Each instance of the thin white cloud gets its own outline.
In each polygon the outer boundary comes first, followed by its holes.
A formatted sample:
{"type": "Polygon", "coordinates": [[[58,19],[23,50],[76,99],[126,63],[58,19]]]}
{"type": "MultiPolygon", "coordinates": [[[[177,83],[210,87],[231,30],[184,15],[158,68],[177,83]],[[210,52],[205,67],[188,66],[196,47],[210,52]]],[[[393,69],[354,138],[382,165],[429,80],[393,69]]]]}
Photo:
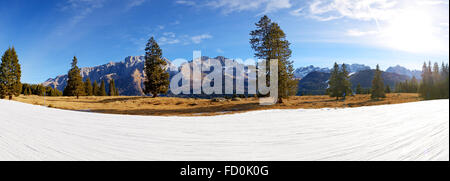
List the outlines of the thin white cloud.
{"type": "Polygon", "coordinates": [[[193,43],[194,44],[199,44],[203,42],[203,41],[207,39],[211,39],[213,37],[209,34],[205,34],[197,35],[193,36],[185,35],[178,36],[176,33],[172,32],[165,32],[161,34],[159,40],[158,38],[158,43],[161,45],[176,45],[174,44],[188,45],[193,43]]]}
{"type": "Polygon", "coordinates": [[[132,8],[137,7],[145,3],[147,1],[145,0],[128,0],[128,4],[126,5],[126,9],[128,10],[132,8]]]}
{"type": "Polygon", "coordinates": [[[193,6],[197,5],[196,2],[187,0],[179,0],[174,2],[177,4],[186,5],[191,6],[193,6]]]}
{"type": "Polygon", "coordinates": [[[397,2],[393,0],[313,0],[307,7],[303,7],[299,9],[291,11],[291,15],[301,16],[305,16],[322,21],[328,21],[342,18],[346,18],[366,21],[379,20],[384,20],[390,18],[392,14],[396,9],[397,2]]]}
{"type": "Polygon", "coordinates": [[[223,50],[219,48],[215,50],[217,51],[216,52],[220,54],[224,54],[225,53],[224,50],[223,50]]]}
{"type": "Polygon", "coordinates": [[[178,4],[197,7],[200,8],[204,7],[217,9],[221,9],[221,13],[228,14],[235,12],[252,11],[258,11],[262,14],[275,12],[281,9],[287,9],[292,7],[290,0],[219,0],[199,1],[179,0],[175,2],[178,4]]]}
{"type": "Polygon", "coordinates": [[[177,20],[172,23],[170,24],[173,25],[179,25],[181,22],[178,20],[177,20]]]}
{"type": "Polygon", "coordinates": [[[356,37],[365,36],[372,35],[376,35],[380,32],[374,31],[362,31],[355,29],[351,29],[347,31],[347,35],[350,36],[356,37]]]}
{"type": "Polygon", "coordinates": [[[303,12],[304,8],[303,7],[290,11],[290,14],[294,16],[305,16],[304,11],[303,12]]]}
{"type": "Polygon", "coordinates": [[[447,0],[448,1],[440,0],[422,0],[418,1],[418,4],[423,5],[444,5],[442,4],[446,5],[449,5],[449,1],[447,0]]]}
{"type": "Polygon", "coordinates": [[[70,11],[76,14],[69,21],[70,26],[74,26],[83,20],[89,15],[96,9],[102,8],[104,6],[105,0],[67,0],[65,3],[61,8],[62,11],[70,11]]]}
{"type": "Polygon", "coordinates": [[[210,39],[213,37],[209,34],[201,34],[203,35],[199,35],[191,37],[191,39],[194,44],[198,44],[202,42],[202,41],[206,39],[210,39]]]}
{"type": "Polygon", "coordinates": [[[159,44],[162,45],[169,45],[176,44],[180,43],[180,40],[175,38],[165,37],[161,37],[159,40],[159,44]]]}

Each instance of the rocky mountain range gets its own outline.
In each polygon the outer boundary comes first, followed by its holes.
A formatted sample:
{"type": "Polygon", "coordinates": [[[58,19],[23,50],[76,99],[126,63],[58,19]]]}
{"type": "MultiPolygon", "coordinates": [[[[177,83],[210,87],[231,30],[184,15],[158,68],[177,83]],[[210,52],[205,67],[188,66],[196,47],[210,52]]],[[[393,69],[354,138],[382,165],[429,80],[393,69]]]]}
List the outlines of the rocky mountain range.
{"type": "MultiPolygon", "coordinates": [[[[92,82],[97,81],[99,84],[103,79],[107,85],[111,79],[115,79],[115,83],[120,95],[136,95],[140,96],[144,94],[142,90],[144,77],[144,56],[130,56],[125,58],[125,60],[120,62],[111,62],[107,64],[102,65],[93,67],[87,67],[81,68],[81,75],[85,81],[88,77],[92,82]]],[[[68,75],[60,75],[55,78],[51,78],[41,84],[45,86],[50,86],[59,90],[63,91],[67,84],[68,75]]],[[[167,59],[165,59],[169,67],[174,65],[167,59]]],[[[106,86],[106,90],[110,87],[106,86]]]]}
{"type": "MultiPolygon", "coordinates": [[[[97,81],[99,84],[103,79],[107,85],[110,80],[114,79],[120,95],[137,96],[141,96],[145,94],[142,92],[144,77],[144,56],[130,56],[119,62],[111,62],[103,65],[92,67],[87,67],[81,68],[81,75],[85,81],[88,77],[92,82],[97,81]]],[[[311,66],[297,68],[294,73],[296,78],[300,79],[299,84],[299,94],[323,94],[327,86],[327,82],[330,75],[330,68],[324,68],[316,67],[311,65],[311,66]]],[[[362,64],[346,64],[347,68],[351,75],[350,79],[354,88],[359,83],[364,87],[370,87],[373,71],[370,67],[362,64]]],[[[403,81],[409,79],[413,76],[420,77],[420,71],[412,71],[400,66],[395,66],[387,69],[382,75],[386,85],[394,86],[396,82],[403,81]]],[[[45,86],[50,86],[56,88],[61,91],[63,91],[67,83],[68,75],[61,75],[54,78],[51,78],[41,84],[45,86]]],[[[178,68],[167,59],[165,60],[171,68],[169,72],[171,77],[177,73],[178,73],[178,68]]],[[[220,56],[215,58],[223,65],[226,58],[220,56]]],[[[200,59],[205,63],[205,61],[211,59],[205,56],[200,59]]],[[[224,76],[231,76],[234,80],[234,75],[229,75],[224,73],[224,76]]],[[[192,61],[188,62],[192,70],[192,61]]],[[[246,78],[245,87],[247,87],[248,83],[246,78]]],[[[110,87],[106,86],[106,90],[110,87]]]]}
{"type": "MultiPolygon", "coordinates": [[[[328,81],[331,75],[330,73],[324,72],[312,72],[299,81],[298,87],[299,91],[298,91],[297,95],[320,95],[325,94],[328,86],[328,81]]],[[[367,69],[354,73],[350,77],[350,81],[352,85],[352,89],[356,90],[357,85],[360,84],[362,88],[370,88],[372,83],[373,78],[375,74],[375,70],[371,69],[367,69]]],[[[382,76],[385,86],[389,85],[392,90],[397,82],[403,82],[410,79],[408,76],[390,72],[386,72],[382,72],[382,76]]]]}
{"type": "MultiPolygon", "coordinates": [[[[332,72],[330,68],[326,68],[316,67],[312,65],[309,66],[303,67],[302,67],[295,69],[294,73],[294,77],[298,79],[301,79],[307,75],[312,72],[317,72],[328,73],[332,72]]],[[[349,72],[349,73],[353,73],[361,71],[370,69],[370,67],[362,64],[345,64],[346,67],[349,72]]]]}
{"type": "Polygon", "coordinates": [[[396,73],[401,75],[405,75],[409,77],[410,78],[415,77],[417,79],[421,79],[421,76],[422,72],[418,70],[410,70],[406,68],[399,65],[397,65],[393,67],[388,67],[390,68],[386,69],[386,72],[396,73]]]}

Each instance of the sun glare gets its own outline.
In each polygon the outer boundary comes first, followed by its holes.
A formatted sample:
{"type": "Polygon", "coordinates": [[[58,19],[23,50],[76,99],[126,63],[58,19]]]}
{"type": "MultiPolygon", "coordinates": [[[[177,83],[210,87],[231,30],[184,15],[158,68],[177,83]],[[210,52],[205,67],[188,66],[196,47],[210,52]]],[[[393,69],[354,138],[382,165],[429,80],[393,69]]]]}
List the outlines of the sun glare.
{"type": "Polygon", "coordinates": [[[405,51],[420,53],[425,52],[433,52],[437,53],[448,52],[448,37],[447,40],[447,44],[445,38],[441,36],[442,33],[440,29],[434,26],[433,18],[430,13],[423,9],[415,7],[417,8],[411,8],[400,10],[400,12],[388,22],[387,27],[383,30],[381,30],[381,35],[386,42],[382,42],[393,48],[405,51]]]}

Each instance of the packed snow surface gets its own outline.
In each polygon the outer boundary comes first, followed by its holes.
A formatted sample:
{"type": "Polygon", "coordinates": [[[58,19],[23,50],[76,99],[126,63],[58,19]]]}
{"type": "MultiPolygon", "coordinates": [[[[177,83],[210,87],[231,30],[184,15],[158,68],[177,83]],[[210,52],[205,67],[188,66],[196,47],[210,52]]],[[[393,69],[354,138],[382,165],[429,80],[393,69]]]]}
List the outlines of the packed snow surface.
{"type": "Polygon", "coordinates": [[[322,109],[270,110],[209,117],[168,117],[116,115],[92,113],[54,109],[5,100],[0,100],[0,160],[444,160],[449,161],[449,100],[426,101],[402,104],[340,109],[322,109]]]}

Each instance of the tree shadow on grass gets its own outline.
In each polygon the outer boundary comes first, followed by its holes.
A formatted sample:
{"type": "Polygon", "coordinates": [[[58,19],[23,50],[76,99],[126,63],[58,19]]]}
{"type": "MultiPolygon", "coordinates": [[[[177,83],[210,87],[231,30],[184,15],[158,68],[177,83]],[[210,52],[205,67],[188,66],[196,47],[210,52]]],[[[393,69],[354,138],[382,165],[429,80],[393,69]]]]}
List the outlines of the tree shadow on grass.
{"type": "Polygon", "coordinates": [[[381,102],[385,100],[383,99],[368,99],[370,100],[362,101],[363,102],[350,103],[346,104],[350,107],[358,107],[365,106],[376,105],[376,104],[381,102]]]}
{"type": "Polygon", "coordinates": [[[118,97],[114,98],[104,99],[102,100],[97,102],[102,103],[110,103],[115,102],[130,101],[142,99],[144,99],[147,97],[118,97]]]}
{"type": "Polygon", "coordinates": [[[104,113],[118,114],[139,115],[143,115],[166,116],[177,116],[181,115],[188,116],[197,116],[195,115],[209,116],[230,113],[244,112],[249,111],[262,109],[262,106],[258,103],[243,103],[245,104],[227,105],[218,105],[214,106],[202,107],[193,105],[189,108],[177,109],[153,109],[149,108],[145,109],[120,110],[112,109],[92,109],[89,111],[93,112],[104,113]]]}

